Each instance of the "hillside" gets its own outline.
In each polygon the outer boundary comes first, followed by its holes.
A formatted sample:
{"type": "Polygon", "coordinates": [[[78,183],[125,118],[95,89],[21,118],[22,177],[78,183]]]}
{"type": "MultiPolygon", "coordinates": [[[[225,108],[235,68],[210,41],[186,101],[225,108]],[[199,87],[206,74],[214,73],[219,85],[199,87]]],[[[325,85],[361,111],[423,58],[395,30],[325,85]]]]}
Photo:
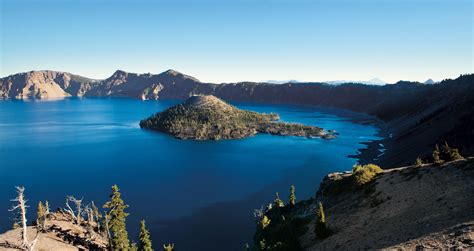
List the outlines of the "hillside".
{"type": "Polygon", "coordinates": [[[298,83],[276,84],[244,82],[240,83],[218,84],[203,83],[194,78],[172,70],[158,74],[139,74],[117,71],[110,77],[104,80],[96,81],[66,73],[48,71],[21,73],[0,79],[0,98],[41,98],[75,96],[98,97],[127,97],[141,99],[185,99],[193,95],[213,95],[228,101],[312,105],[341,108],[368,114],[378,119],[382,128],[381,134],[385,139],[370,144],[368,150],[363,150],[359,157],[364,162],[375,162],[387,167],[393,167],[412,163],[417,156],[428,156],[434,144],[447,141],[466,155],[474,154],[474,109],[474,94],[474,74],[465,75],[453,80],[446,80],[434,85],[402,81],[392,85],[376,86],[348,83],[335,86],[322,83],[298,83]],[[382,143],[387,150],[382,155],[376,150],[382,143]]]}
{"type": "Polygon", "coordinates": [[[257,133],[268,133],[276,135],[284,135],[331,138],[332,134],[324,132],[321,128],[296,124],[277,122],[280,117],[276,114],[263,114],[239,109],[211,95],[204,96],[193,96],[189,98],[181,104],[171,107],[144,120],[140,121],[140,127],[146,129],[154,130],[168,133],[177,138],[184,139],[192,139],[203,140],[210,139],[214,140],[243,138],[255,135],[257,133]]]}
{"type": "Polygon", "coordinates": [[[417,250],[421,248],[434,249],[466,249],[474,247],[474,195],[474,158],[447,163],[441,166],[425,165],[420,167],[412,166],[384,170],[372,180],[362,185],[354,185],[354,174],[350,172],[329,174],[321,183],[315,198],[297,203],[294,207],[286,206],[276,211],[272,210],[267,213],[270,220],[269,225],[262,231],[258,226],[255,242],[257,247],[262,239],[266,237],[266,246],[274,245],[287,248],[273,250],[368,250],[377,249],[400,250],[417,250]],[[317,202],[323,202],[326,222],[332,234],[327,237],[316,237],[315,232],[317,202]],[[278,233],[293,233],[293,238],[283,239],[278,233]],[[274,244],[281,240],[283,244],[274,244]]]}

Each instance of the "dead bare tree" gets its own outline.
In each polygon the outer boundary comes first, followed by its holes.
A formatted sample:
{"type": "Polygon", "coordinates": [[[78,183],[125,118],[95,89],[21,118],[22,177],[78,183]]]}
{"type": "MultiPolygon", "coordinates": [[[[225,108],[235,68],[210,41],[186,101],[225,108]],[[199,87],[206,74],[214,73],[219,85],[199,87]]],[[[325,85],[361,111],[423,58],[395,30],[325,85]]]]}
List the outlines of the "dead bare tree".
{"type": "Polygon", "coordinates": [[[22,241],[21,246],[22,249],[33,250],[38,238],[39,234],[38,231],[35,238],[31,243],[28,239],[27,230],[26,208],[30,206],[26,205],[27,200],[25,199],[24,194],[25,188],[23,187],[17,186],[16,188],[18,196],[10,201],[15,202],[15,205],[8,211],[13,211],[17,210],[19,211],[20,221],[22,229],[21,236],[22,241]]]}
{"type": "Polygon", "coordinates": [[[65,211],[68,212],[76,223],[79,224],[81,223],[81,214],[83,213],[81,208],[82,200],[84,199],[77,199],[73,196],[67,196],[66,201],[66,207],[65,211]],[[69,204],[69,202],[73,202],[75,206],[75,210],[73,210],[69,204]]]}

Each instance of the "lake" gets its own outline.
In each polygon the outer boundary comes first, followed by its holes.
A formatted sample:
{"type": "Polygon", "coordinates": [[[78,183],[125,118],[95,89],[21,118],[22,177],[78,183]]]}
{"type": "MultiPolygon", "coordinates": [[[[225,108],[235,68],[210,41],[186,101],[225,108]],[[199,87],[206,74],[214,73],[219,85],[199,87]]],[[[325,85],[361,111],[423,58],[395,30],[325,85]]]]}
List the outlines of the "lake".
{"type": "Polygon", "coordinates": [[[40,101],[0,101],[0,232],[12,227],[9,199],[16,197],[14,186],[19,185],[25,186],[30,207],[28,217],[30,223],[34,221],[38,200],[48,200],[52,209],[63,207],[67,194],[101,205],[108,199],[111,185],[116,184],[120,187],[124,201],[130,205],[127,222],[130,238],[137,240],[139,221],[144,218],[151,232],[155,248],[159,249],[163,242],[174,242],[178,250],[242,250],[245,243],[251,243],[255,225],[253,210],[274,200],[275,192],[279,192],[282,199],[288,202],[289,186],[295,184],[297,199],[306,199],[314,195],[321,180],[328,172],[348,170],[358,161],[347,156],[355,154],[363,147],[362,142],[378,139],[376,127],[367,122],[372,120],[364,115],[340,110],[303,106],[248,104],[234,104],[241,108],[268,113],[277,112],[283,121],[304,123],[338,131],[340,135],[336,139],[328,140],[266,135],[261,134],[247,139],[216,141],[188,141],[178,140],[161,133],[142,130],[138,125],[139,121],[180,101],[146,101],[127,99],[71,99],[40,101]]]}

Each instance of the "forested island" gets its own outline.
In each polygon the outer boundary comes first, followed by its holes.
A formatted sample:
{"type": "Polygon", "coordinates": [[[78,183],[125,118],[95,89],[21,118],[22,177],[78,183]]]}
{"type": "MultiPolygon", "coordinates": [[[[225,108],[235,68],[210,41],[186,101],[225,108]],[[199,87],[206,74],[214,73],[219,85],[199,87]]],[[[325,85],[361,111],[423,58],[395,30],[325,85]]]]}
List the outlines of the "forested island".
{"type": "Polygon", "coordinates": [[[140,127],[146,129],[154,130],[170,134],[179,139],[211,140],[230,139],[238,139],[252,136],[258,133],[267,133],[275,135],[290,136],[313,137],[317,137],[329,139],[334,137],[334,133],[325,131],[321,128],[314,126],[309,126],[300,124],[279,122],[279,115],[273,113],[269,114],[263,114],[251,111],[243,110],[237,108],[212,95],[197,95],[189,98],[181,104],[171,107],[144,120],[140,121],[140,127]]]}

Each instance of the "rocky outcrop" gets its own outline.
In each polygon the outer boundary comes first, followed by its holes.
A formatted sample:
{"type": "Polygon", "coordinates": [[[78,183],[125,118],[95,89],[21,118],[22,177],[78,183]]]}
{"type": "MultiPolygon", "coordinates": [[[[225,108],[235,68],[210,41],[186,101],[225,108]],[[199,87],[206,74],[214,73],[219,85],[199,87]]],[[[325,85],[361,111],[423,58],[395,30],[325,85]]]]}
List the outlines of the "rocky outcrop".
{"type": "Polygon", "coordinates": [[[90,90],[95,81],[68,73],[51,71],[31,71],[31,72],[16,74],[0,79],[0,99],[12,98],[21,99],[35,99],[56,98],[60,98],[72,96],[83,96],[86,92],[90,90]]]}
{"type": "Polygon", "coordinates": [[[250,111],[241,110],[213,96],[208,95],[206,96],[193,96],[189,98],[183,103],[156,114],[140,122],[140,128],[155,130],[168,133],[179,139],[214,140],[243,138],[251,136],[257,133],[268,133],[276,135],[281,135],[311,137],[320,137],[329,138],[333,136],[318,127],[287,123],[277,122],[279,116],[275,114],[262,114],[250,111]]]}
{"type": "MultiPolygon", "coordinates": [[[[99,230],[96,225],[85,222],[82,224],[75,224],[70,215],[59,210],[59,211],[49,214],[46,219],[42,230],[39,230],[36,225],[27,227],[28,239],[32,240],[38,238],[33,250],[69,250],[73,251],[80,250],[107,250],[108,240],[107,242],[106,232],[99,230]]],[[[20,250],[21,242],[21,228],[17,228],[0,234],[0,250],[20,250]]]]}

